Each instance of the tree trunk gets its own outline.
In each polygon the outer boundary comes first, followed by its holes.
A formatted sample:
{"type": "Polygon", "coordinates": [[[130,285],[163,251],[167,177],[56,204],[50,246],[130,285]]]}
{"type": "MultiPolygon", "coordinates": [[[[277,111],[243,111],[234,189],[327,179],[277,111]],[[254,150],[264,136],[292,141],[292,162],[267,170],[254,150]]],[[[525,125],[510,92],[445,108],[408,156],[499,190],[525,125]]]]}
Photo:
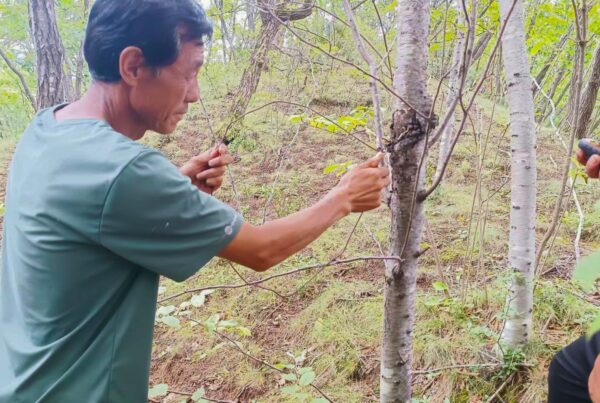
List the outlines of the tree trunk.
{"type": "Polygon", "coordinates": [[[527,342],[531,333],[533,297],[533,280],[535,256],[536,170],[536,140],[532,84],[528,62],[523,19],[523,0],[517,0],[511,15],[510,11],[514,0],[500,0],[500,9],[503,20],[509,18],[502,41],[504,66],[507,85],[507,94],[510,116],[511,147],[512,151],[511,170],[511,200],[509,246],[509,259],[511,279],[508,300],[507,318],[501,337],[503,344],[512,349],[519,348],[527,342]]]}
{"type": "Polygon", "coordinates": [[[233,44],[230,36],[228,31],[224,16],[224,9],[223,0],[215,0],[215,4],[219,12],[220,28],[222,41],[223,51],[223,57],[224,63],[227,63],[227,60],[230,59],[230,56],[233,52],[233,44]],[[229,54],[227,53],[229,48],[229,54]]]}
{"type": "Polygon", "coordinates": [[[29,19],[31,34],[36,52],[38,81],[37,90],[37,102],[38,110],[67,101],[69,92],[69,84],[64,72],[65,54],[61,39],[57,28],[54,1],[38,0],[29,0],[29,19]]]}
{"type": "Polygon", "coordinates": [[[590,79],[587,81],[587,85],[582,95],[578,112],[579,116],[578,117],[579,123],[577,127],[578,129],[576,135],[579,140],[587,136],[588,129],[590,122],[590,118],[594,109],[600,85],[600,43],[596,48],[593,61],[590,79]]]}
{"type": "Polygon", "coordinates": [[[274,38],[276,38],[283,22],[299,20],[308,17],[312,12],[312,3],[306,0],[298,10],[289,10],[284,7],[289,3],[280,4],[276,6],[274,0],[261,0],[259,3],[262,23],[255,47],[252,53],[248,67],[244,70],[242,77],[229,111],[229,118],[230,120],[229,131],[226,135],[229,140],[235,138],[238,134],[240,129],[240,125],[249,103],[258,86],[262,72],[266,67],[268,63],[268,53],[272,46],[274,38]]]}
{"type": "MultiPolygon", "coordinates": [[[[568,32],[564,34],[547,59],[542,68],[535,78],[539,86],[542,87],[545,78],[552,65],[556,59],[558,55],[563,48],[567,40],[571,33],[573,26],[571,25],[568,30],[568,32]]],[[[538,88],[534,83],[533,91],[534,97],[537,95],[538,88]]]]}
{"type": "Polygon", "coordinates": [[[246,11],[247,29],[253,32],[255,30],[256,26],[256,15],[255,8],[252,2],[247,2],[246,7],[246,11]]]}
{"type": "Polygon", "coordinates": [[[481,56],[482,56],[487,45],[493,36],[494,35],[490,32],[485,32],[478,41],[475,45],[471,62],[472,64],[479,60],[481,56]]]}
{"type": "MultiPolygon", "coordinates": [[[[82,40],[77,58],[76,65],[75,90],[75,96],[77,99],[81,97],[83,80],[84,60],[84,54],[83,50],[84,40],[82,40]]],[[[84,0],[84,6],[83,17],[86,21],[89,8],[89,0],[84,0]]]]}
{"type": "MultiPolygon", "coordinates": [[[[563,66],[558,73],[557,73],[549,91],[548,96],[549,99],[543,98],[544,106],[539,116],[539,122],[543,122],[552,112],[551,101],[549,100],[553,100],[557,90],[560,84],[563,79],[566,72],[566,68],[567,67],[563,66]],[[547,109],[549,111],[547,114],[547,109]]],[[[558,105],[555,102],[554,105],[558,105]]]]}
{"type": "MultiPolygon", "coordinates": [[[[412,337],[414,322],[417,261],[424,223],[423,203],[416,200],[414,190],[419,192],[424,188],[425,168],[424,156],[427,134],[433,127],[406,104],[396,99],[389,150],[392,175],[392,189],[390,201],[391,215],[390,254],[401,257],[401,261],[386,261],[385,282],[384,323],[380,381],[380,402],[407,402],[411,397],[412,337]]],[[[399,0],[397,7],[397,66],[394,78],[394,90],[422,115],[429,116],[432,102],[427,90],[428,41],[430,17],[429,0],[399,0]]]]}
{"type": "MultiPolygon", "coordinates": [[[[459,84],[459,76],[462,63],[464,48],[466,40],[465,33],[459,28],[454,46],[452,61],[452,69],[450,73],[446,101],[446,106],[450,108],[458,94],[459,84]]],[[[445,162],[450,151],[451,139],[453,133],[455,120],[453,116],[444,129],[441,136],[440,141],[438,159],[435,177],[441,175],[444,168],[445,162]]],[[[458,26],[464,25],[465,21],[463,11],[459,9],[457,20],[458,26]]]]}

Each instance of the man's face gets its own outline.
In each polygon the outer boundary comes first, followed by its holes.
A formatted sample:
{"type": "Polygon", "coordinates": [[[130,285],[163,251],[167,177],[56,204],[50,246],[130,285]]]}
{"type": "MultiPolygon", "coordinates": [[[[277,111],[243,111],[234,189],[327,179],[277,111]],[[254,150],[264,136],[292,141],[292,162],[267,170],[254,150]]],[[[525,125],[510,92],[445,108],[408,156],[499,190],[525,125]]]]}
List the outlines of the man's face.
{"type": "Polygon", "coordinates": [[[146,128],[162,134],[168,134],[174,131],[178,123],[184,116],[188,109],[188,104],[197,102],[199,98],[199,90],[197,78],[199,70],[204,60],[204,48],[196,42],[184,42],[181,46],[180,54],[174,63],[157,71],[150,68],[144,68],[138,84],[131,92],[130,102],[138,117],[146,128]]]}

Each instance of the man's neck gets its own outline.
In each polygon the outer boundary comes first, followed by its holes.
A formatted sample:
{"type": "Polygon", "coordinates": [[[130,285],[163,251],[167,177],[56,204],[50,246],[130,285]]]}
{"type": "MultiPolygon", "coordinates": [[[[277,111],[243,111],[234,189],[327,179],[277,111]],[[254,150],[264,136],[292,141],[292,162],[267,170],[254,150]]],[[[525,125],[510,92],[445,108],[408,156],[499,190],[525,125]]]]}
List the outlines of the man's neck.
{"type": "Polygon", "coordinates": [[[55,112],[55,117],[57,121],[73,119],[84,119],[88,118],[102,120],[106,121],[114,130],[134,140],[139,140],[145,134],[146,130],[137,118],[135,111],[131,108],[126,91],[120,84],[112,84],[96,82],[92,82],[89,88],[82,98],[55,112]]]}

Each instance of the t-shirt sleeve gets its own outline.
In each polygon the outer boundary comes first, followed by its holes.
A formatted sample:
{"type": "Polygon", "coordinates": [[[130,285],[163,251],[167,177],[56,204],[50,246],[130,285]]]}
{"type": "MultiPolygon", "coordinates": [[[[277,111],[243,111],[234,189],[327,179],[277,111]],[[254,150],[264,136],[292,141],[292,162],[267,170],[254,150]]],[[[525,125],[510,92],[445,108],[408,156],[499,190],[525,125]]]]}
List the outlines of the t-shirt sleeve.
{"type": "Polygon", "coordinates": [[[190,180],[179,173],[178,169],[161,154],[155,151],[144,151],[128,164],[113,182],[107,194],[100,223],[100,243],[116,254],[144,268],[178,281],[182,281],[189,277],[216,255],[236,236],[242,224],[242,217],[230,207],[193,186],[190,180]]]}

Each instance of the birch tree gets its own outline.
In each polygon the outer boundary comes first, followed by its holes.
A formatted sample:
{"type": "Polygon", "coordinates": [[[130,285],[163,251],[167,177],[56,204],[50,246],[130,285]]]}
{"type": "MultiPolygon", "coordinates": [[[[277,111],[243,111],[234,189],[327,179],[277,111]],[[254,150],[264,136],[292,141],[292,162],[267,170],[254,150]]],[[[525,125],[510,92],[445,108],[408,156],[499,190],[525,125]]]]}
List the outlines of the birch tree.
{"type": "Polygon", "coordinates": [[[503,50],[502,54],[507,86],[507,96],[510,115],[511,150],[511,196],[509,248],[510,282],[506,321],[501,338],[503,344],[510,348],[518,348],[527,342],[531,333],[533,296],[533,282],[535,255],[536,173],[536,139],[534,115],[533,86],[527,57],[522,0],[499,0],[502,19],[507,22],[502,41],[503,50]]]}
{"type": "MultiPolygon", "coordinates": [[[[462,62],[466,38],[464,31],[459,27],[454,45],[451,68],[449,76],[448,90],[446,99],[447,105],[445,106],[449,109],[458,95],[460,71],[462,62]]],[[[438,159],[436,171],[436,176],[441,175],[446,160],[450,151],[450,144],[454,128],[454,119],[450,119],[443,131],[440,140],[438,159]]],[[[464,13],[460,9],[457,15],[457,22],[459,26],[464,24],[464,13]]]]}
{"type": "Polygon", "coordinates": [[[429,117],[432,102],[427,89],[428,40],[430,16],[429,0],[399,0],[397,6],[397,65],[394,77],[394,91],[406,102],[396,99],[394,107],[390,151],[390,168],[392,172],[390,254],[400,257],[400,261],[386,261],[383,341],[380,380],[380,397],[382,402],[405,402],[411,399],[412,336],[414,326],[416,277],[417,263],[424,220],[423,203],[416,198],[416,194],[408,189],[419,192],[424,188],[425,170],[424,158],[428,132],[431,128],[429,117]]]}

